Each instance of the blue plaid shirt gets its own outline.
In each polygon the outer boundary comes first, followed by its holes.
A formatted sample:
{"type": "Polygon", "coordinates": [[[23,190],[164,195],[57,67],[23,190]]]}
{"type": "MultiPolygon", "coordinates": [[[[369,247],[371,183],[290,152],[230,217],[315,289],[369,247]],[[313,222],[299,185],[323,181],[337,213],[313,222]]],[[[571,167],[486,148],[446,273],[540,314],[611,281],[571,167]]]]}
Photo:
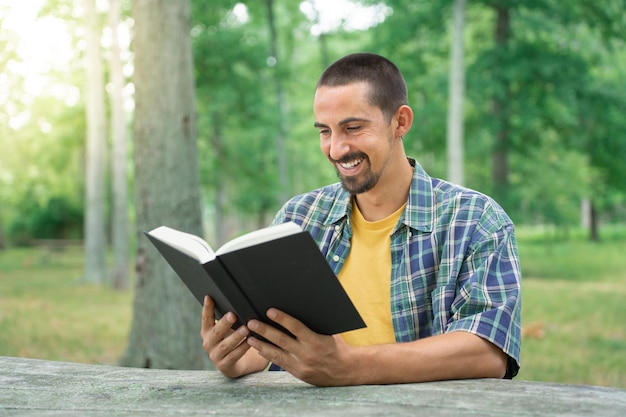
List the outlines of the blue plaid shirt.
{"type": "MultiPolygon", "coordinates": [[[[412,159],[408,159],[414,167],[414,175],[405,209],[391,237],[391,313],[396,342],[406,342],[452,331],[466,331],[483,337],[502,349],[509,357],[506,377],[514,377],[519,370],[520,347],[521,274],[514,227],[508,216],[498,204],[483,194],[431,177],[412,159]]],[[[352,207],[351,195],[338,183],[293,198],[284,205],[275,218],[274,223],[293,221],[311,233],[334,272],[338,275],[349,252],[352,233],[350,218],[352,207]]]]}

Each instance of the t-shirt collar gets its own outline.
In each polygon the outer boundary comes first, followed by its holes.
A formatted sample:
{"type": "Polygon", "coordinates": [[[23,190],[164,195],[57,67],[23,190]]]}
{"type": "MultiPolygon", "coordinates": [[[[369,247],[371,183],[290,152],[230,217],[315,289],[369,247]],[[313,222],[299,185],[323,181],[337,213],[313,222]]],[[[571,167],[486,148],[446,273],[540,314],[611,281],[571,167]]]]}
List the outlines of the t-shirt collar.
{"type": "MultiPolygon", "coordinates": [[[[413,166],[414,172],[410,190],[406,207],[399,224],[404,224],[413,229],[423,232],[429,232],[432,230],[433,208],[434,207],[433,200],[432,179],[415,159],[408,158],[409,163],[413,166]]],[[[334,185],[338,187],[337,194],[327,218],[327,224],[339,224],[350,217],[352,208],[352,195],[342,187],[340,183],[334,185]]]]}

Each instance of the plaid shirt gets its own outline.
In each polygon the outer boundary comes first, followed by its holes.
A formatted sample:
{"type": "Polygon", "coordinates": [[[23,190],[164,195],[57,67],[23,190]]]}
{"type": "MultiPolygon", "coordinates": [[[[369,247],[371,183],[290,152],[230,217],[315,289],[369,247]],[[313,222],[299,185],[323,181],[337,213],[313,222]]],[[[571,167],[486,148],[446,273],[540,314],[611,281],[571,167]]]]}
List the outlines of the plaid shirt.
{"type": "MultiPolygon", "coordinates": [[[[484,338],[501,348],[509,357],[506,377],[514,377],[519,369],[520,348],[521,273],[513,224],[501,207],[486,195],[429,176],[413,159],[408,159],[415,169],[406,207],[391,237],[391,313],[396,342],[406,342],[452,331],[467,331],[484,338]]],[[[337,183],[293,198],[284,205],[275,218],[274,223],[293,221],[311,233],[336,275],[340,271],[349,252],[352,233],[350,218],[352,207],[350,194],[337,183]]]]}

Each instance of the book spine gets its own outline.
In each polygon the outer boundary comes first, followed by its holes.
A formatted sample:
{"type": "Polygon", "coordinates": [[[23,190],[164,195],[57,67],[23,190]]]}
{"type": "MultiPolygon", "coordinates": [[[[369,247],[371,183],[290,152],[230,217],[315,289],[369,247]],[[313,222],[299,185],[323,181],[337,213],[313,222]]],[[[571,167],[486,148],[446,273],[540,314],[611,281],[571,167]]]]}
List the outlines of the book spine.
{"type": "Polygon", "coordinates": [[[216,306],[216,318],[219,318],[231,310],[237,316],[238,320],[232,328],[238,327],[253,319],[261,320],[261,315],[255,309],[242,290],[218,257],[216,260],[204,264],[203,267],[212,280],[222,293],[224,297],[214,298],[216,306]]]}

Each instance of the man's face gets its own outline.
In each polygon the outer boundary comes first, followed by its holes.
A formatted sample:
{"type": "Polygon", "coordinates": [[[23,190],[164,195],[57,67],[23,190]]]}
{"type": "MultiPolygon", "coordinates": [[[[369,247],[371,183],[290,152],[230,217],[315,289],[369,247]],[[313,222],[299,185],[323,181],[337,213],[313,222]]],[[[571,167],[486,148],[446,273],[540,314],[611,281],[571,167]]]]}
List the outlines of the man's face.
{"type": "Polygon", "coordinates": [[[394,138],[391,126],[379,108],[368,103],[369,86],[365,83],[354,83],[349,85],[332,87],[323,86],[317,89],[314,100],[315,127],[320,131],[320,146],[322,151],[335,167],[344,188],[352,194],[364,193],[374,188],[383,176],[392,158],[392,152],[397,142],[394,138]]]}

